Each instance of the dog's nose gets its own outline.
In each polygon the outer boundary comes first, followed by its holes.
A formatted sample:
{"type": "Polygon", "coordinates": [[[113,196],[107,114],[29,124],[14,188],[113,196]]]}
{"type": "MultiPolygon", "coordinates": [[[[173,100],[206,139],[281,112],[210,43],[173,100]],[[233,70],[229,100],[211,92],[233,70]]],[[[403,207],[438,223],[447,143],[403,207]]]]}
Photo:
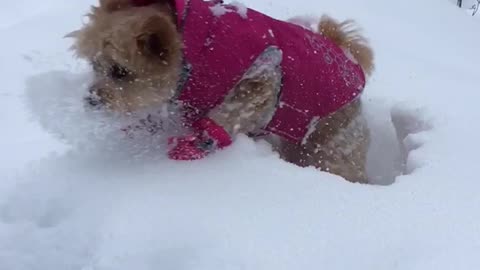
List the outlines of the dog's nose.
{"type": "Polygon", "coordinates": [[[93,88],[92,87],[89,91],[89,95],[84,98],[86,103],[91,106],[94,107],[96,107],[102,104],[102,103],[101,99],[97,93],[97,89],[93,88]]]}
{"type": "Polygon", "coordinates": [[[87,104],[93,107],[96,107],[102,104],[102,102],[100,97],[98,94],[98,89],[94,86],[89,89],[89,94],[84,99],[86,104],[87,104]]]}
{"type": "Polygon", "coordinates": [[[90,105],[90,106],[95,107],[101,104],[100,100],[97,98],[92,96],[89,96],[85,97],[85,102],[90,105]]]}

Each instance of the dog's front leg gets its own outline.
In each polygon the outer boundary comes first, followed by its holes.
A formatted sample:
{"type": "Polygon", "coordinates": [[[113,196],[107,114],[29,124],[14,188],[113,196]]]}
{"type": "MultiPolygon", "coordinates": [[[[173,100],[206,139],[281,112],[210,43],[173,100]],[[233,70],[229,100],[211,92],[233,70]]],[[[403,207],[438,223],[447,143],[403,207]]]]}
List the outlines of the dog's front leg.
{"type": "Polygon", "coordinates": [[[224,102],[211,111],[208,117],[221,126],[233,137],[238,134],[246,134],[260,131],[267,125],[274,113],[278,100],[282,76],[280,65],[282,58],[282,53],[278,48],[272,47],[266,50],[263,54],[259,56],[252,66],[243,77],[231,91],[229,95],[225,98],[224,102]]]}
{"type": "Polygon", "coordinates": [[[278,95],[281,84],[281,74],[280,66],[282,55],[280,50],[274,47],[270,47],[261,54],[237,84],[233,88],[222,103],[211,111],[207,116],[193,123],[192,126],[195,135],[179,138],[175,138],[171,143],[175,145],[169,153],[170,158],[178,160],[192,160],[202,158],[218,149],[224,148],[230,145],[237,134],[241,133],[246,134],[262,130],[270,120],[275,110],[278,100],[278,95]]]}

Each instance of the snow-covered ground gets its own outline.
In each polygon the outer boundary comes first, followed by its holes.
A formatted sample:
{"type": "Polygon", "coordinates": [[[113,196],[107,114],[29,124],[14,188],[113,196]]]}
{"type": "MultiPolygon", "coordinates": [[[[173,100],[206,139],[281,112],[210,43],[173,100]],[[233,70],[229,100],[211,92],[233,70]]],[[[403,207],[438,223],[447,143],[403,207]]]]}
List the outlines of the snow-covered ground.
{"type": "Polygon", "coordinates": [[[369,171],[374,185],[351,184],[335,176],[309,169],[299,168],[279,160],[267,145],[240,138],[233,147],[204,160],[192,163],[177,163],[166,160],[156,151],[139,152],[138,144],[125,148],[101,121],[93,122],[82,109],[80,97],[88,83],[88,67],[73,58],[67,50],[71,42],[61,36],[81,25],[82,17],[93,0],[71,1],[55,0],[43,1],[23,0],[1,4],[0,13],[0,75],[0,119],[2,123],[0,149],[0,270],[18,270],[225,269],[480,269],[480,185],[477,172],[480,149],[477,122],[480,117],[478,77],[480,23],[446,0],[403,1],[361,0],[324,1],[250,0],[243,2],[276,17],[285,18],[300,14],[320,15],[326,13],[338,18],[356,18],[371,40],[377,54],[377,71],[366,91],[365,100],[374,139],[370,153],[369,171]]]}

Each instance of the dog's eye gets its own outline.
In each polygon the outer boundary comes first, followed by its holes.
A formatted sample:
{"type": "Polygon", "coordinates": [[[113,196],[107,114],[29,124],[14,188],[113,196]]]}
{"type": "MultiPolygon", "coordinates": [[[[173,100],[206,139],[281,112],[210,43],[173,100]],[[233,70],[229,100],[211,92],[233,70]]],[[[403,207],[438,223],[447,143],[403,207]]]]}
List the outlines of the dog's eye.
{"type": "Polygon", "coordinates": [[[101,65],[96,61],[92,61],[91,64],[92,67],[95,72],[101,72],[102,70],[101,65]]]}
{"type": "Polygon", "coordinates": [[[109,72],[109,76],[113,79],[114,79],[118,80],[123,79],[129,75],[130,73],[127,69],[123,67],[116,64],[115,64],[111,66],[108,72],[109,72]]]}

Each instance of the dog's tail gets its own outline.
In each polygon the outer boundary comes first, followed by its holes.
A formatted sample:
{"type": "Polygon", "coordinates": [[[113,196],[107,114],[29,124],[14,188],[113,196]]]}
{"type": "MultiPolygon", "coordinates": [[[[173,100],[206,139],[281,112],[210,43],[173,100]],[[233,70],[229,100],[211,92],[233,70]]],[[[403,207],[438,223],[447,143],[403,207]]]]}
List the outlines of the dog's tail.
{"type": "Polygon", "coordinates": [[[339,22],[328,16],[324,15],[320,20],[318,31],[323,35],[345,50],[349,52],[362,68],[367,77],[371,75],[374,69],[374,56],[373,51],[369,45],[368,40],[360,34],[360,29],[356,27],[354,21],[350,20],[339,22]]]}

